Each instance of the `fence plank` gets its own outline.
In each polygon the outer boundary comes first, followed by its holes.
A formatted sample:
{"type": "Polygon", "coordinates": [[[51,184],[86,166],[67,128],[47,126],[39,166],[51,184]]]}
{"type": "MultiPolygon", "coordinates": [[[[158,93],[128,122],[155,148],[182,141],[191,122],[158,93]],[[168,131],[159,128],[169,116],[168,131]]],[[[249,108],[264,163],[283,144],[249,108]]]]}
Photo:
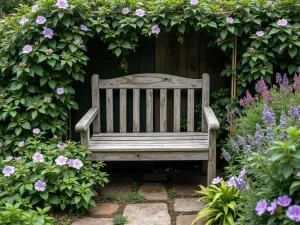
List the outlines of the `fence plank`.
{"type": "Polygon", "coordinates": [[[136,133],[140,131],[140,89],[133,89],[133,132],[136,133]]]}
{"type": "Polygon", "coordinates": [[[149,132],[153,132],[153,89],[147,89],[146,92],[146,121],[147,119],[146,127],[146,131],[149,132]]]}
{"type": "Polygon", "coordinates": [[[180,115],[181,103],[181,90],[179,89],[174,89],[174,114],[173,112],[174,120],[174,132],[180,132],[180,121],[181,113],[180,115]]]}
{"type": "Polygon", "coordinates": [[[127,111],[127,90],[125,89],[120,89],[120,133],[126,133],[127,129],[127,111]]]}
{"type": "Polygon", "coordinates": [[[160,92],[160,132],[167,132],[167,90],[165,89],[161,89],[160,92]]]}
{"type": "Polygon", "coordinates": [[[190,132],[194,132],[194,89],[188,89],[188,100],[187,115],[188,113],[187,120],[187,131],[190,132]]]}
{"type": "Polygon", "coordinates": [[[107,122],[107,132],[109,133],[113,133],[113,90],[111,89],[106,89],[106,106],[107,122]]]}

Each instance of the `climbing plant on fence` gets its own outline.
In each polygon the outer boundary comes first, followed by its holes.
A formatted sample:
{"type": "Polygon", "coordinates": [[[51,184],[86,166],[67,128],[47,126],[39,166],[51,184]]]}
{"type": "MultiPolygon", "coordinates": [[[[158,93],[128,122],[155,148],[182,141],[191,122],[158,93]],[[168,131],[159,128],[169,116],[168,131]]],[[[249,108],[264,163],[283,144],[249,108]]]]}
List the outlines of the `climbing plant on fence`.
{"type": "Polygon", "coordinates": [[[139,36],[158,36],[162,32],[172,32],[177,35],[180,42],[184,40],[184,34],[190,32],[207,31],[211,36],[212,44],[218,45],[228,56],[229,63],[233,44],[233,37],[238,36],[238,62],[236,71],[229,68],[224,68],[223,75],[238,74],[238,87],[243,87],[264,75],[266,81],[270,81],[275,67],[286,71],[291,75],[298,70],[300,59],[299,49],[300,45],[300,20],[299,16],[300,2],[296,0],[271,1],[257,0],[157,0],[150,1],[122,0],[112,1],[108,0],[40,0],[33,6],[21,5],[16,13],[4,19],[0,25],[0,143],[4,143],[4,148],[9,148],[17,143],[25,137],[31,135],[32,128],[40,128],[44,131],[58,135],[63,135],[66,125],[67,113],[73,108],[78,108],[74,98],[74,90],[71,85],[73,80],[84,81],[85,69],[88,61],[85,44],[89,37],[97,36],[103,41],[109,43],[109,48],[117,57],[124,56],[121,60],[122,69],[126,69],[126,54],[130,51],[134,51],[138,44],[139,36]]]}

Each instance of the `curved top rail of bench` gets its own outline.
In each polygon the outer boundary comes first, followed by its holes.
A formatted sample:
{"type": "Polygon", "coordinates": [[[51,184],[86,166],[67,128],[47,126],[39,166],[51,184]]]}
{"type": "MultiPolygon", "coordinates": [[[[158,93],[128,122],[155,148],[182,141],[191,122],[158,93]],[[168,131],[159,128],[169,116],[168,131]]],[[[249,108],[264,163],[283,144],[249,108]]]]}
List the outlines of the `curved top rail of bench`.
{"type": "MultiPolygon", "coordinates": [[[[136,74],[117,78],[111,79],[99,79],[99,89],[198,89],[202,88],[202,79],[193,79],[180,77],[172,75],[155,73],[147,73],[143,74],[136,74]]],[[[97,74],[93,76],[98,76],[97,74]]]]}

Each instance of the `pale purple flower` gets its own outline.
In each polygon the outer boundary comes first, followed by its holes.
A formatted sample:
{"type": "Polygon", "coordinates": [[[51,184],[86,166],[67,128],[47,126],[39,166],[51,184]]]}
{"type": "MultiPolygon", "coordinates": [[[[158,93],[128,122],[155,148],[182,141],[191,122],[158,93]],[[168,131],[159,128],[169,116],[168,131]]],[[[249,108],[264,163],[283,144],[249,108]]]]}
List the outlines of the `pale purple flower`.
{"type": "Polygon", "coordinates": [[[270,213],[272,216],[275,212],[277,208],[277,202],[275,199],[271,204],[271,205],[267,207],[267,211],[270,212],[270,213]]]}
{"type": "Polygon", "coordinates": [[[298,172],[296,176],[300,177],[300,172],[298,172]]]}
{"type": "Polygon", "coordinates": [[[62,166],[62,165],[66,165],[68,160],[68,158],[64,156],[59,156],[55,161],[56,164],[62,166]]]}
{"type": "Polygon", "coordinates": [[[233,24],[234,20],[232,19],[234,18],[228,17],[227,16],[226,21],[228,24],[233,24]]]}
{"type": "Polygon", "coordinates": [[[247,174],[247,170],[245,168],[239,173],[241,174],[237,177],[240,179],[243,179],[246,175],[247,174]]]}
{"type": "Polygon", "coordinates": [[[42,25],[40,24],[44,24],[46,22],[46,18],[43,16],[38,16],[36,20],[36,23],[42,25]]]}
{"type": "Polygon", "coordinates": [[[71,168],[73,168],[74,162],[74,160],[73,159],[69,159],[67,162],[68,166],[71,168]]]}
{"type": "Polygon", "coordinates": [[[26,25],[29,21],[29,19],[27,18],[22,18],[20,23],[22,26],[26,25]]]}
{"type": "Polygon", "coordinates": [[[196,5],[200,2],[197,0],[191,0],[190,3],[192,5],[196,5]]]}
{"type": "Polygon", "coordinates": [[[46,183],[40,180],[38,180],[34,185],[35,190],[40,192],[44,192],[46,188],[47,184],[46,186],[46,183]]]}
{"type": "Polygon", "coordinates": [[[73,162],[73,166],[71,167],[78,169],[80,169],[83,165],[82,161],[78,159],[75,159],[73,162]]]}
{"type": "Polygon", "coordinates": [[[281,74],[277,72],[276,75],[275,79],[276,77],[276,83],[280,83],[284,80],[282,80],[282,75],[281,74]]]}
{"type": "Polygon", "coordinates": [[[288,23],[286,19],[282,19],[277,21],[277,25],[280,27],[283,27],[287,25],[288,23]]]}
{"type": "Polygon", "coordinates": [[[44,29],[43,33],[45,38],[52,39],[53,37],[53,30],[50,28],[44,28],[44,29]]]}
{"type": "Polygon", "coordinates": [[[224,178],[217,177],[212,180],[212,184],[215,184],[216,185],[220,183],[223,179],[224,178]]]}
{"type": "Polygon", "coordinates": [[[235,178],[234,176],[236,186],[235,184],[235,186],[240,192],[244,191],[244,190],[249,188],[249,186],[244,180],[240,178],[235,178]]]}
{"type": "Polygon", "coordinates": [[[58,148],[61,150],[64,150],[67,146],[67,144],[65,143],[61,144],[58,144],[57,147],[58,148]]]}
{"type": "Polygon", "coordinates": [[[31,10],[34,14],[35,13],[38,12],[39,8],[38,5],[34,5],[31,10]]]}
{"type": "Polygon", "coordinates": [[[237,152],[239,149],[239,147],[234,139],[231,139],[232,150],[233,152],[237,152]]]}
{"type": "Polygon", "coordinates": [[[154,25],[152,28],[152,33],[155,34],[159,34],[160,33],[160,29],[158,25],[154,25]]]}
{"type": "Polygon", "coordinates": [[[142,17],[145,15],[145,11],[141,9],[137,9],[135,13],[137,16],[142,17]]]}
{"type": "Polygon", "coordinates": [[[126,13],[127,15],[130,11],[128,7],[122,9],[122,14],[126,15],[126,13]]]}
{"type": "Polygon", "coordinates": [[[35,134],[39,134],[40,133],[40,129],[39,128],[35,128],[31,131],[35,134]]]}
{"type": "Polygon", "coordinates": [[[12,156],[8,156],[6,159],[6,161],[12,161],[13,159],[13,157],[12,156]]]}
{"type": "Polygon", "coordinates": [[[66,0],[58,0],[56,4],[57,7],[61,9],[66,9],[68,6],[68,4],[66,0]]]}
{"type": "Polygon", "coordinates": [[[2,174],[3,172],[4,176],[8,177],[12,175],[14,173],[15,169],[15,167],[13,166],[7,166],[3,169],[2,174]]]}
{"type": "Polygon", "coordinates": [[[236,183],[236,177],[231,177],[227,182],[227,186],[231,187],[232,186],[236,187],[237,186],[236,183]]]}
{"type": "Polygon", "coordinates": [[[259,38],[260,37],[264,36],[264,31],[257,31],[256,34],[259,38]]]}
{"type": "Polygon", "coordinates": [[[222,149],[222,155],[224,159],[228,162],[232,161],[231,160],[231,156],[230,155],[226,150],[222,149]]]}
{"type": "Polygon", "coordinates": [[[32,46],[30,45],[25,45],[23,48],[23,53],[28,54],[31,52],[32,52],[32,46]]]}
{"type": "MultiPolygon", "coordinates": [[[[46,50],[46,55],[52,55],[53,53],[53,49],[50,48],[46,50]]],[[[51,97],[50,100],[51,102],[51,97]]]]}
{"type": "Polygon", "coordinates": [[[64,94],[64,88],[57,88],[57,91],[56,91],[58,95],[60,95],[64,94]]]}
{"type": "Polygon", "coordinates": [[[18,145],[20,148],[24,147],[25,142],[24,141],[20,141],[18,145]]]}
{"type": "Polygon", "coordinates": [[[85,24],[81,24],[80,27],[81,30],[84,31],[88,31],[88,28],[85,24]]]}
{"type": "Polygon", "coordinates": [[[267,208],[267,204],[266,200],[261,200],[263,201],[258,202],[255,209],[257,213],[258,216],[260,216],[266,212],[267,208]]]}
{"type": "Polygon", "coordinates": [[[269,8],[273,8],[274,7],[274,3],[273,5],[272,1],[268,1],[266,4],[267,7],[269,8]]]}
{"type": "Polygon", "coordinates": [[[223,38],[222,37],[218,37],[216,41],[219,42],[223,41],[223,38]]]}
{"type": "Polygon", "coordinates": [[[298,205],[292,205],[294,206],[290,206],[287,211],[286,214],[287,217],[292,220],[298,222],[300,222],[300,206],[298,205]]]}
{"type": "Polygon", "coordinates": [[[290,204],[292,200],[291,201],[291,197],[290,199],[287,195],[286,195],[279,197],[277,200],[277,204],[283,207],[288,207],[290,204]]]}
{"type": "Polygon", "coordinates": [[[33,156],[32,158],[34,163],[39,163],[44,161],[44,156],[40,153],[36,152],[33,156]]]}
{"type": "Polygon", "coordinates": [[[284,73],[282,84],[285,85],[289,85],[289,81],[288,80],[287,75],[288,74],[284,73]]]}

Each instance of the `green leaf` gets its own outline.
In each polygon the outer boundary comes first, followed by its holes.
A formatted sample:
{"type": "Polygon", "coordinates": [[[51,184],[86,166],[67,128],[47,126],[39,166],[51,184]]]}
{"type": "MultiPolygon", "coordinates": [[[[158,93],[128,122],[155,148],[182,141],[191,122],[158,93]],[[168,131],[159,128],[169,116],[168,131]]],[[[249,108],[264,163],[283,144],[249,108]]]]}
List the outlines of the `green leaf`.
{"type": "Polygon", "coordinates": [[[64,18],[62,21],[63,24],[67,27],[71,26],[70,25],[70,19],[68,18],[64,18]]]}
{"type": "Polygon", "coordinates": [[[281,32],[278,36],[278,37],[283,43],[285,41],[288,36],[286,33],[281,32]]]}
{"type": "Polygon", "coordinates": [[[300,150],[297,151],[292,153],[291,152],[291,156],[295,158],[300,159],[300,150]]]}
{"type": "Polygon", "coordinates": [[[56,195],[51,195],[48,200],[50,203],[56,205],[61,203],[61,202],[60,198],[56,195]]]}
{"type": "Polygon", "coordinates": [[[47,56],[45,55],[40,54],[38,58],[38,63],[45,61],[47,58],[47,56]]]}
{"type": "Polygon", "coordinates": [[[144,21],[142,19],[138,19],[136,22],[137,26],[141,28],[144,24],[144,21]]]}
{"type": "Polygon", "coordinates": [[[289,54],[293,59],[296,55],[297,53],[297,49],[294,45],[293,47],[288,49],[289,54]]]}
{"type": "Polygon", "coordinates": [[[40,86],[43,86],[48,80],[48,78],[46,77],[42,77],[40,80],[40,86]]]}
{"type": "Polygon", "coordinates": [[[124,42],[121,46],[126,49],[131,49],[132,48],[130,44],[128,42],[124,42]]]}
{"type": "Polygon", "coordinates": [[[46,202],[49,196],[49,193],[46,191],[40,193],[41,198],[45,200],[46,202]]]}
{"type": "Polygon", "coordinates": [[[31,115],[33,120],[34,120],[37,116],[38,111],[36,110],[34,111],[33,111],[31,115]]]}
{"type": "Polygon", "coordinates": [[[29,123],[30,122],[26,122],[21,125],[22,127],[23,128],[29,130],[31,129],[31,127],[29,123]]]}
{"type": "Polygon", "coordinates": [[[115,43],[111,43],[108,48],[108,50],[114,49],[119,46],[115,43]]]}
{"type": "Polygon", "coordinates": [[[231,31],[229,32],[234,33],[235,28],[233,27],[235,26],[229,26],[227,27],[228,31],[231,31]]]}
{"type": "Polygon", "coordinates": [[[300,181],[294,181],[290,187],[290,195],[292,195],[296,190],[300,189],[300,181]]]}
{"type": "Polygon", "coordinates": [[[276,153],[273,153],[270,159],[272,161],[276,161],[284,156],[284,153],[274,152],[276,153]]]}
{"type": "Polygon", "coordinates": [[[227,29],[223,29],[220,34],[220,36],[223,38],[221,39],[226,39],[228,32],[228,30],[227,29]]]}
{"type": "Polygon", "coordinates": [[[76,196],[74,199],[75,204],[78,204],[76,203],[80,202],[81,198],[80,196],[76,196]]]}
{"type": "Polygon", "coordinates": [[[217,26],[216,22],[212,21],[211,20],[208,24],[208,26],[212,27],[217,28],[217,26]]]}
{"type": "Polygon", "coordinates": [[[55,81],[51,80],[48,82],[49,87],[53,89],[54,89],[56,85],[55,81]]]}
{"type": "Polygon", "coordinates": [[[114,49],[116,50],[114,51],[116,56],[119,57],[121,54],[121,49],[120,48],[116,48],[118,49],[114,49]]]}
{"type": "Polygon", "coordinates": [[[22,131],[22,129],[23,128],[19,127],[15,129],[15,133],[18,137],[22,131]]]}
{"type": "Polygon", "coordinates": [[[34,65],[33,68],[34,71],[37,75],[42,76],[43,76],[43,67],[39,65],[34,65]]]}
{"type": "Polygon", "coordinates": [[[284,176],[286,179],[293,173],[294,169],[293,167],[287,164],[286,164],[283,166],[282,167],[280,171],[284,176]]]}
{"type": "Polygon", "coordinates": [[[292,73],[297,72],[298,68],[298,67],[292,64],[293,65],[289,65],[288,67],[288,71],[290,74],[294,74],[292,73]]]}
{"type": "Polygon", "coordinates": [[[185,31],[185,24],[183,23],[178,25],[178,30],[182,33],[186,32],[185,31]]]}

